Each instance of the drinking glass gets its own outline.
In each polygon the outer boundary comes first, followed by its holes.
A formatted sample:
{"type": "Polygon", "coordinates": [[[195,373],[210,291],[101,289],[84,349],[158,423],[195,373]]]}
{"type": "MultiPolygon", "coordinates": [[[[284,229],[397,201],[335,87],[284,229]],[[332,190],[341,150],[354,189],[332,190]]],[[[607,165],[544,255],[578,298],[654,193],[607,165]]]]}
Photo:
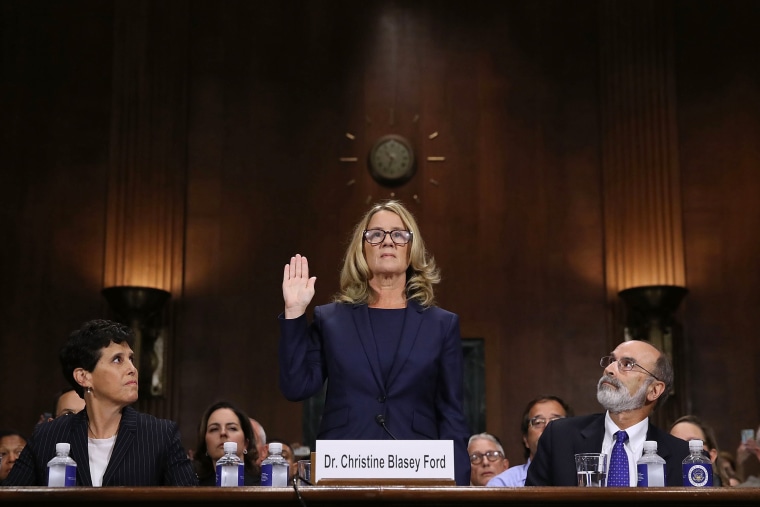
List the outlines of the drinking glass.
{"type": "Polygon", "coordinates": [[[607,455],[603,453],[581,453],[575,455],[575,459],[578,482],[578,486],[585,487],[606,487],[608,462],[607,455]]]}

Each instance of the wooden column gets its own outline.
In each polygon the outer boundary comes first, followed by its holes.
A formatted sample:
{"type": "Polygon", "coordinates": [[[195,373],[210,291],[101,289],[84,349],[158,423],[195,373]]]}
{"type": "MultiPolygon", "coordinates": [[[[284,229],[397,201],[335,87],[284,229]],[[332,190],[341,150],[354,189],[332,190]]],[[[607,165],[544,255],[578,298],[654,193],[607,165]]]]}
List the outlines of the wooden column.
{"type": "MultiPolygon", "coordinates": [[[[601,2],[599,11],[601,160],[603,180],[606,289],[608,302],[611,309],[609,326],[612,347],[625,339],[623,308],[617,292],[632,287],[650,285],[671,285],[686,286],[682,222],[682,208],[676,115],[672,2],[655,0],[611,0],[601,2]]],[[[672,356],[676,367],[676,391],[679,401],[667,403],[676,412],[684,411],[688,405],[685,391],[688,377],[683,336],[674,337],[672,356]]]]}
{"type": "MultiPolygon", "coordinates": [[[[107,210],[106,249],[103,286],[130,285],[154,287],[169,291],[173,295],[159,317],[159,345],[166,373],[163,396],[151,399],[140,395],[139,408],[158,416],[171,417],[177,398],[172,392],[173,358],[178,339],[172,332],[174,311],[182,292],[186,159],[187,13],[184,3],[120,0],[115,3],[114,26],[113,92],[107,210]]],[[[151,381],[143,375],[140,384],[151,381]]]]}

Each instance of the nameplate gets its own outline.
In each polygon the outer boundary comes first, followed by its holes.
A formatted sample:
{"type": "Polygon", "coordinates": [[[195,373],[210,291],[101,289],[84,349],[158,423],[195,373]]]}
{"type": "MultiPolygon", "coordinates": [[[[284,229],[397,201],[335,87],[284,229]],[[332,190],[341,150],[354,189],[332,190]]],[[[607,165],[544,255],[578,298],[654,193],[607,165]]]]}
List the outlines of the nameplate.
{"type": "Polygon", "coordinates": [[[313,475],[318,482],[327,479],[410,479],[455,481],[453,440],[316,440],[316,446],[313,475]]]}

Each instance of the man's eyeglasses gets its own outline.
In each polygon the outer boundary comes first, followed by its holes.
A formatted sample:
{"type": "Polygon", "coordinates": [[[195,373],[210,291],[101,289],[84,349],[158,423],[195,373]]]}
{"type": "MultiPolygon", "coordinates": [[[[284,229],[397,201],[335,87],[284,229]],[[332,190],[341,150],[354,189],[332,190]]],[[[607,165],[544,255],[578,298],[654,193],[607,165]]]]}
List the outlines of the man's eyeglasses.
{"type": "Polygon", "coordinates": [[[406,245],[411,240],[413,235],[411,231],[403,230],[386,231],[381,229],[369,229],[364,231],[363,236],[366,241],[373,246],[381,244],[385,239],[386,235],[390,235],[392,242],[397,245],[406,245]]]}
{"type": "Polygon", "coordinates": [[[613,356],[606,356],[601,358],[600,362],[600,366],[604,368],[615,362],[617,362],[618,369],[622,371],[631,371],[635,367],[639,368],[657,380],[660,381],[658,377],[643,367],[639,364],[632,358],[625,357],[617,359],[613,356]]]}
{"type": "Polygon", "coordinates": [[[539,430],[543,430],[549,422],[564,418],[564,416],[558,416],[552,417],[547,420],[547,419],[541,416],[537,416],[530,419],[529,422],[530,426],[534,428],[539,430]]]}
{"type": "Polygon", "coordinates": [[[504,458],[504,455],[501,451],[495,450],[491,451],[488,451],[485,453],[476,452],[470,455],[470,459],[471,463],[476,465],[482,463],[484,457],[488,459],[489,462],[493,462],[504,458]]]}

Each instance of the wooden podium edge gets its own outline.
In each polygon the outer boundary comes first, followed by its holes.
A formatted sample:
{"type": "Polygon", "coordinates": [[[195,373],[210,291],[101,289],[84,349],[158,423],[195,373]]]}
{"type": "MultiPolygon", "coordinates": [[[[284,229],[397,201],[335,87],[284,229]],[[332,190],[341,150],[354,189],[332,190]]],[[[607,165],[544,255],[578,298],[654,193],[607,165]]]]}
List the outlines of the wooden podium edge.
{"type": "Polygon", "coordinates": [[[445,479],[409,479],[405,478],[389,479],[355,478],[357,479],[323,479],[313,484],[320,486],[418,486],[422,487],[435,486],[456,486],[455,480],[445,479]]]}

